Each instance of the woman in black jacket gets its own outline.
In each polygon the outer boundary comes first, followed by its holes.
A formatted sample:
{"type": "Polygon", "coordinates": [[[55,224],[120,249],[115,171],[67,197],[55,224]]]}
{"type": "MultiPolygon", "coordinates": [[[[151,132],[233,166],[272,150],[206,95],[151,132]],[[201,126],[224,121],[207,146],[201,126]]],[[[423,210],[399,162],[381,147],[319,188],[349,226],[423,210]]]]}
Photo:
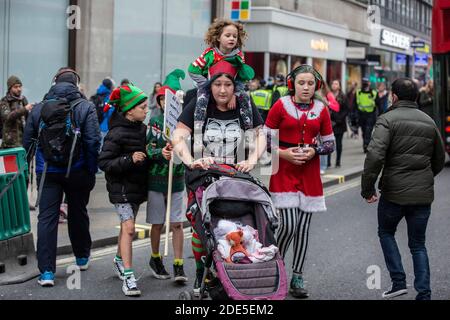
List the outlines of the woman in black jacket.
{"type": "Polygon", "coordinates": [[[110,121],[110,130],[105,138],[103,147],[99,159],[99,166],[105,173],[110,202],[114,204],[121,222],[117,255],[114,259],[114,267],[118,276],[123,282],[122,290],[126,296],[137,296],[141,294],[137,286],[132,267],[132,242],[135,232],[135,219],[140,205],[147,199],[147,183],[148,161],[146,154],[146,127],[143,123],[148,111],[148,98],[142,90],[131,85],[119,87],[112,92],[109,102],[116,107],[110,121]]]}
{"type": "MultiPolygon", "coordinates": [[[[335,136],[336,142],[336,168],[339,168],[341,165],[341,157],[343,148],[342,143],[344,133],[347,132],[347,123],[346,118],[349,112],[346,98],[341,90],[341,85],[339,80],[334,80],[331,86],[332,92],[338,103],[339,103],[340,108],[338,113],[330,109],[333,131],[335,136]]],[[[331,165],[331,154],[328,155],[328,167],[332,166],[331,165]]]]}

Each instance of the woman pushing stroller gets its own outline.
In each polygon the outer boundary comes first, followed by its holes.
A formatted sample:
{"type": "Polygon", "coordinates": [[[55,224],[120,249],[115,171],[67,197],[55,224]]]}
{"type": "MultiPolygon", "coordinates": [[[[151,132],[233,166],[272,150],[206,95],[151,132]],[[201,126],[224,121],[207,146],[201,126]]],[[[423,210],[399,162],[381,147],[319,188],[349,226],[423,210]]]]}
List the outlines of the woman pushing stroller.
{"type": "MultiPolygon", "coordinates": [[[[248,172],[252,170],[265,149],[266,140],[262,129],[263,121],[254,105],[249,106],[238,99],[236,109],[229,110],[228,105],[233,99],[234,95],[237,75],[239,70],[227,61],[223,60],[210,67],[208,82],[204,88],[210,93],[208,103],[199,107],[194,100],[185,107],[181,115],[173,137],[173,143],[174,151],[189,169],[186,170],[201,169],[208,169],[212,163],[235,165],[240,172],[248,172]],[[240,152],[244,147],[244,137],[243,132],[255,132],[256,140],[254,144],[258,146],[244,159],[240,159],[240,152]],[[186,140],[191,137],[191,144],[189,147],[186,140]]],[[[204,254],[202,245],[195,231],[192,238],[194,255],[196,261],[197,271],[194,286],[194,293],[198,293],[203,277],[204,267],[201,258],[204,254]]],[[[193,199],[192,192],[188,198],[193,199]]]]}

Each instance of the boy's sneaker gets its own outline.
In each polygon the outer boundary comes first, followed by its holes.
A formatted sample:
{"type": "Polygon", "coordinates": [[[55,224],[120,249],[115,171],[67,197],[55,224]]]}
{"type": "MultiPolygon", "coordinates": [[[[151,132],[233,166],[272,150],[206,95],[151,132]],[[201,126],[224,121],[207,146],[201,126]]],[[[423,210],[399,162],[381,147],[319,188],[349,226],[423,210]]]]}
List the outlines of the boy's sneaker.
{"type": "Polygon", "coordinates": [[[121,260],[117,260],[116,257],[114,257],[113,262],[113,267],[114,271],[118,277],[119,279],[123,281],[125,279],[124,275],[124,271],[125,269],[123,265],[123,261],[121,260]]]}
{"type": "Polygon", "coordinates": [[[53,287],[54,285],[54,273],[50,271],[47,271],[43,273],[39,276],[38,283],[39,284],[43,287],[53,287]]]}
{"type": "Polygon", "coordinates": [[[174,271],[174,279],[176,283],[182,284],[186,283],[188,280],[187,276],[185,274],[184,270],[183,265],[173,265],[174,271]]]}
{"type": "Polygon", "coordinates": [[[170,278],[170,274],[167,272],[163,264],[161,257],[156,257],[158,258],[151,257],[149,264],[152,271],[154,277],[158,279],[164,280],[170,278]]]}
{"type": "Polygon", "coordinates": [[[304,285],[304,281],[302,276],[294,274],[291,279],[289,292],[291,293],[293,297],[301,299],[308,298],[309,294],[307,290],[305,289],[304,285]]]}
{"type": "Polygon", "coordinates": [[[122,292],[127,296],[139,296],[141,295],[141,291],[137,288],[137,282],[133,273],[130,275],[125,277],[123,281],[122,292]]]}
{"type": "Polygon", "coordinates": [[[387,299],[392,298],[403,295],[408,293],[407,288],[405,287],[398,287],[392,286],[392,288],[388,291],[383,292],[382,297],[387,299]]]}
{"type": "Polygon", "coordinates": [[[76,258],[76,265],[81,269],[79,270],[84,271],[88,270],[89,264],[89,258],[76,258]]]}

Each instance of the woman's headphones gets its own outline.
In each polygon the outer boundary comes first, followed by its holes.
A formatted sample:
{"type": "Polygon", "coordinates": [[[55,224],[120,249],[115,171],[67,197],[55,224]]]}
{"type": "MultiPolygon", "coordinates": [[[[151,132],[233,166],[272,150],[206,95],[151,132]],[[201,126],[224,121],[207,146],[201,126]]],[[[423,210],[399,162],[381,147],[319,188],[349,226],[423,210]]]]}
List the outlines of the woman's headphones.
{"type": "Polygon", "coordinates": [[[315,91],[317,91],[322,88],[323,84],[323,79],[319,72],[316,71],[312,66],[308,65],[300,65],[289,73],[287,76],[287,84],[290,96],[295,94],[295,80],[296,76],[300,73],[310,73],[314,75],[315,81],[316,82],[315,91]]]}

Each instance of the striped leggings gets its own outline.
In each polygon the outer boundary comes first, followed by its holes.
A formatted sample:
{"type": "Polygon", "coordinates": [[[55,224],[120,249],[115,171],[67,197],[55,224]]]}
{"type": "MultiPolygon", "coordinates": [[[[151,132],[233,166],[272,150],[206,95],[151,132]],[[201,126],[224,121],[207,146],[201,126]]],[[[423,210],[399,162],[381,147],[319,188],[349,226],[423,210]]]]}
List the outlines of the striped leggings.
{"type": "Polygon", "coordinates": [[[294,255],[292,267],[295,274],[302,274],[308,245],[309,231],[310,224],[312,213],[303,212],[298,208],[288,208],[286,209],[279,209],[279,227],[276,235],[277,241],[281,256],[285,259],[286,253],[293,239],[294,241],[294,255]]]}

